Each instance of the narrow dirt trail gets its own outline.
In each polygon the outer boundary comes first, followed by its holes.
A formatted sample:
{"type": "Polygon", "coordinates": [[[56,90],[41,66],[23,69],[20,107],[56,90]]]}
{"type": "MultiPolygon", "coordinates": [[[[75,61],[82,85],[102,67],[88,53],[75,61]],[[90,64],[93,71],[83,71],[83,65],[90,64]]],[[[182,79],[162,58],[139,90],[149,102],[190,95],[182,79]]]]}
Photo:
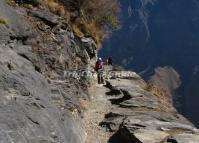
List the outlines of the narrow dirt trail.
{"type": "Polygon", "coordinates": [[[112,134],[111,133],[106,131],[104,127],[103,129],[100,125],[99,127],[100,122],[102,122],[104,118],[105,114],[109,113],[111,109],[111,104],[106,95],[106,92],[110,91],[106,88],[107,87],[96,85],[90,90],[91,100],[85,112],[83,121],[84,127],[86,131],[87,135],[86,143],[107,143],[112,134]]]}

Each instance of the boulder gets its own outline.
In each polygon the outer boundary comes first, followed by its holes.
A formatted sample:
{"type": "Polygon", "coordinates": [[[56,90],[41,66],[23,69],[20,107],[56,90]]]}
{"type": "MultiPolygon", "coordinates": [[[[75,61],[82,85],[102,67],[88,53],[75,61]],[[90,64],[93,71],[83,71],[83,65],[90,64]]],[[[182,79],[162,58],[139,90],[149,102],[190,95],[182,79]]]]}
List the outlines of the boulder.
{"type": "Polygon", "coordinates": [[[149,130],[141,129],[139,130],[138,130],[134,133],[133,134],[134,137],[132,138],[136,138],[134,139],[139,141],[135,142],[136,143],[158,143],[165,142],[169,136],[169,134],[161,131],[155,130],[149,130]]]}

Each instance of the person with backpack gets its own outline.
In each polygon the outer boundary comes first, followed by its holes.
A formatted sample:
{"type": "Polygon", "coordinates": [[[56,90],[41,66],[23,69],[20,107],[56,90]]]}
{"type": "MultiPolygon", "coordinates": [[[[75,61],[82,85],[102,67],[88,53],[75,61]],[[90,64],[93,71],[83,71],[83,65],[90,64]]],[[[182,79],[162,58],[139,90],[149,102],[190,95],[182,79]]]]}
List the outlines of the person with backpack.
{"type": "Polygon", "coordinates": [[[109,65],[113,65],[112,57],[110,55],[107,60],[107,64],[109,65]]]}
{"type": "Polygon", "coordinates": [[[97,73],[98,83],[99,84],[104,84],[103,74],[104,66],[103,68],[104,64],[104,63],[101,58],[98,58],[97,63],[96,61],[95,69],[97,73]]]}

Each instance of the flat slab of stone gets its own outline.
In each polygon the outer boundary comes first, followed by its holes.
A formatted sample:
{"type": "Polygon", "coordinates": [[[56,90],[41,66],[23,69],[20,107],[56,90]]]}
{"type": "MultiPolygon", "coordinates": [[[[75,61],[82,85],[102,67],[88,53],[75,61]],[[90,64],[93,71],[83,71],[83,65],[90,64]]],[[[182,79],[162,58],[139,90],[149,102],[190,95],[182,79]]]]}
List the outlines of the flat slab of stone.
{"type": "Polygon", "coordinates": [[[137,130],[134,134],[135,137],[142,143],[158,143],[166,141],[169,135],[169,134],[166,133],[161,131],[155,130],[151,130],[139,129],[141,130],[137,130]]]}
{"type": "Polygon", "coordinates": [[[51,25],[55,25],[58,24],[59,20],[59,17],[56,15],[52,13],[45,9],[44,10],[38,9],[40,10],[31,10],[29,11],[29,15],[31,15],[31,16],[39,18],[45,21],[49,24],[51,25]]]}
{"type": "Polygon", "coordinates": [[[199,135],[192,134],[188,134],[184,133],[185,134],[181,134],[174,136],[174,138],[177,142],[178,143],[199,143],[199,135]]]}

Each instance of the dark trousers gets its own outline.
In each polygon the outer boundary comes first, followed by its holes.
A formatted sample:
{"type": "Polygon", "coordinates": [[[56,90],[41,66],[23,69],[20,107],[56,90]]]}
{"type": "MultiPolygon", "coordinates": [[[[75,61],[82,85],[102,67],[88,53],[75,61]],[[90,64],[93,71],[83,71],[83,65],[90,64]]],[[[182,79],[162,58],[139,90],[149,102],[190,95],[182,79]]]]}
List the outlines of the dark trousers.
{"type": "Polygon", "coordinates": [[[98,73],[98,84],[103,84],[104,82],[103,75],[103,71],[99,70],[98,73]]]}

